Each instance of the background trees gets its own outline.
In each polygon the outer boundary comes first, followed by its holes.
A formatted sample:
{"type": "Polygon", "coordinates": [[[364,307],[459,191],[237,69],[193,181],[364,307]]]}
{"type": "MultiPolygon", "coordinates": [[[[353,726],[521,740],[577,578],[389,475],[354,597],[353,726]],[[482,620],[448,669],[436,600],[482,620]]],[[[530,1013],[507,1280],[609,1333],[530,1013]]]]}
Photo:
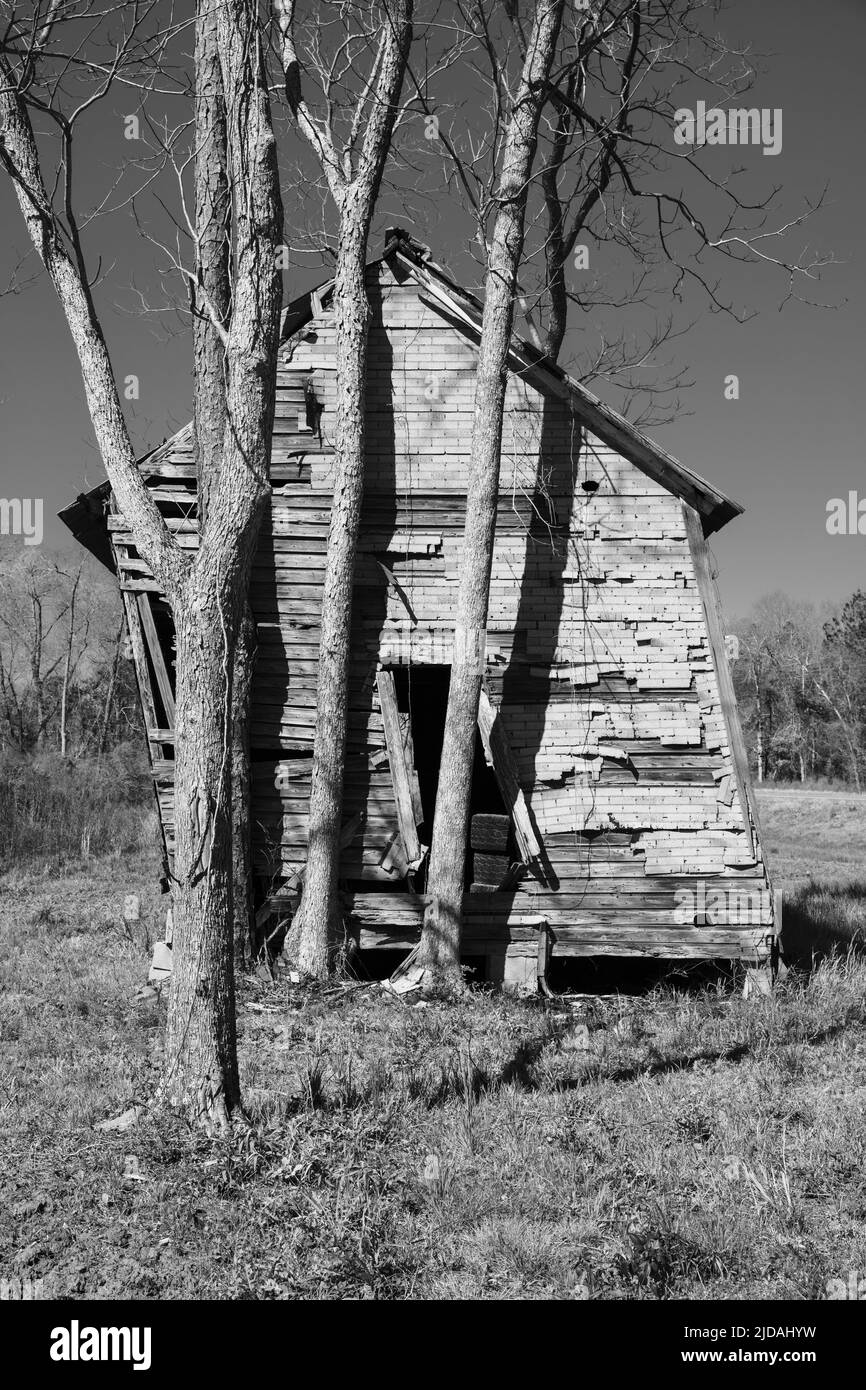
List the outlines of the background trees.
{"type": "Polygon", "coordinates": [[[738,642],[734,679],[750,759],[757,781],[800,781],[829,778],[847,783],[858,791],[862,789],[866,755],[866,594],[859,590],[839,606],[819,610],[778,593],[761,598],[748,617],[732,625],[738,642]]]}
{"type": "Polygon", "coordinates": [[[115,585],[91,563],[73,555],[9,549],[0,553],[0,750],[13,750],[20,755],[53,752],[74,760],[98,756],[139,733],[140,722],[131,664],[125,659],[120,607],[115,585]]]}

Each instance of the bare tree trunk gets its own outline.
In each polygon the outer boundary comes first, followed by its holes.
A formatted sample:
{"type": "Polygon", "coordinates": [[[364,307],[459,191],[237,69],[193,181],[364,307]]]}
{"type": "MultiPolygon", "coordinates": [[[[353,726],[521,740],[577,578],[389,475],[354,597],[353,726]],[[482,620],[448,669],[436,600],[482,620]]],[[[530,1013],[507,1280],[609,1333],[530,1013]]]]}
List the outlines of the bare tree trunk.
{"type": "Polygon", "coordinates": [[[39,663],[35,659],[31,664],[31,680],[34,694],[35,714],[35,746],[37,750],[41,750],[44,744],[47,722],[47,717],[45,713],[44,684],[39,663]]]}
{"type": "MultiPolygon", "coordinates": [[[[234,973],[236,946],[236,908],[233,871],[233,750],[232,717],[237,652],[263,491],[250,484],[235,486],[228,498],[228,479],[221,480],[220,509],[230,502],[246,515],[235,552],[228,564],[219,552],[193,575],[175,611],[177,654],[175,797],[174,961],[169,998],[163,1090],[173,1104],[202,1119],[211,1128],[223,1128],[240,1101],[235,1042],[234,973]]],[[[250,401],[250,418],[255,414],[255,403],[250,401]]]]}
{"type": "Polygon", "coordinates": [[[118,503],[134,533],[137,546],[172,603],[177,635],[176,849],[174,871],[174,966],[169,997],[163,1094],[210,1127],[224,1127],[239,1098],[233,1003],[233,906],[230,884],[231,841],[230,736],[235,650],[268,480],[281,300],[281,276],[277,266],[282,224],[279,178],[257,10],[245,0],[221,0],[217,20],[233,199],[233,295],[231,324],[226,335],[227,391],[221,466],[211,494],[206,531],[194,560],[180,552],[139,472],[91,293],[80,242],[68,219],[65,239],[44,183],[25,98],[5,53],[0,51],[0,162],[12,180],[28,232],[52,279],[78,353],[92,425],[118,503]]]}
{"type": "Polygon", "coordinates": [[[3,696],[4,709],[9,729],[10,739],[17,747],[19,752],[23,754],[25,750],[25,734],[22,707],[10,672],[6,668],[0,650],[0,692],[3,696]]]}
{"type": "Polygon", "coordinates": [[[32,642],[29,655],[30,672],[35,704],[35,746],[37,750],[42,749],[47,723],[47,716],[45,711],[44,682],[42,670],[43,642],[43,612],[41,602],[37,594],[31,593],[31,610],[33,618],[32,642]]]}
{"type": "Polygon", "coordinates": [[[756,724],[756,774],[758,783],[763,783],[765,774],[765,758],[763,732],[763,721],[761,712],[759,706],[756,724]]]}
{"type": "Polygon", "coordinates": [[[210,497],[206,526],[189,580],[182,586],[175,609],[178,663],[175,791],[176,840],[174,965],[169,999],[164,1090],[171,1100],[211,1125],[224,1127],[239,1099],[234,1022],[234,901],[232,883],[232,764],[236,658],[248,591],[250,570],[268,485],[281,299],[281,276],[277,267],[283,222],[275,146],[256,11],[243,0],[223,0],[218,9],[217,38],[226,103],[226,128],[233,200],[234,280],[231,321],[226,341],[227,374],[226,419],[220,467],[210,497]]]}
{"type": "Polygon", "coordinates": [[[195,397],[194,422],[198,470],[198,514],[200,535],[205,534],[211,494],[219,475],[226,421],[227,362],[225,342],[219,331],[228,327],[231,305],[230,228],[231,217],[225,103],[217,38],[217,0],[197,0],[195,52],[195,191],[196,283],[192,290],[193,334],[195,369],[195,397]]]}
{"type": "Polygon", "coordinates": [[[522,253],[527,191],[535,153],[539,119],[554,56],[563,10],[563,0],[538,0],[520,83],[509,122],[498,194],[498,205],[488,257],[483,318],[476,381],[471,464],[458,599],[454,650],[434,820],[426,909],[418,959],[434,983],[459,983],[461,920],[469,807],[478,711],[484,665],[485,639],[498,492],[507,364],[512,332],[514,296],[522,253]]]}
{"type": "Polygon", "coordinates": [[[78,354],[89,412],[100,453],[107,467],[120,509],[136,532],[136,544],[153,571],[170,583],[177,579],[183,570],[183,558],[174,545],[154,499],[145,487],[125,421],[107,348],[81,262],[69,253],[43,182],[35,138],[23,98],[18,91],[15,76],[4,54],[0,53],[0,162],[11,179],[30,238],[50,276],[64,312],[78,354]]]}
{"type": "MultiPolygon", "coordinates": [[[[227,415],[226,401],[228,368],[224,335],[231,316],[231,199],[229,185],[226,110],[217,37],[218,0],[196,0],[195,223],[197,242],[196,281],[192,296],[195,367],[195,432],[198,467],[198,512],[200,537],[206,533],[211,497],[220,472],[227,415]]],[[[231,719],[232,891],[235,907],[234,935],[236,964],[242,968],[250,962],[253,924],[250,840],[249,706],[255,630],[251,614],[246,612],[240,629],[236,650],[231,719]]]]}
{"type": "Polygon", "coordinates": [[[302,904],[291,934],[290,950],[302,971],[318,979],[327,976],[330,952],[339,939],[341,928],[337,891],[347,722],[353,576],[363,497],[365,430],[364,408],[369,310],[365,284],[366,241],[369,222],[359,227],[353,206],[346,208],[334,294],[338,364],[336,438],[338,474],[333,497],[323,593],[309,823],[309,848],[302,904]]]}
{"type": "Polygon", "coordinates": [[[304,103],[293,34],[294,0],[282,0],[274,6],[282,34],[287,97],[297,123],[316,151],[341,215],[334,290],[337,348],[336,476],[332,504],[323,592],[306,872],[301,905],[290,933],[287,950],[304,973],[321,980],[329,972],[330,956],[342,930],[338,900],[338,878],[347,722],[353,576],[364,488],[365,436],[365,389],[369,312],[365,281],[365,262],[370,227],[390,142],[412,37],[413,0],[391,0],[375,69],[356,113],[359,118],[372,91],[372,100],[357,171],[353,175],[351,145],[340,159],[334,150],[330,131],[319,127],[304,103]]]}
{"type": "Polygon", "coordinates": [[[77,593],[81,575],[80,568],[73,583],[68,606],[68,616],[69,620],[61,690],[60,713],[60,755],[65,758],[67,753],[67,725],[69,685],[72,667],[72,657],[75,633],[75,616],[77,593]]]}
{"type": "Polygon", "coordinates": [[[755,742],[756,762],[756,779],[758,783],[764,782],[765,764],[764,733],[764,720],[761,687],[761,680],[755,658],[752,663],[752,682],[755,690],[756,710],[755,722],[756,726],[755,742]]]}
{"type": "Polygon", "coordinates": [[[546,356],[551,363],[558,362],[567,330],[568,314],[568,302],[564,263],[549,254],[546,288],[549,300],[549,317],[544,342],[546,356]]]}
{"type": "MultiPolygon", "coordinates": [[[[559,177],[568,149],[572,117],[564,103],[554,102],[557,115],[552,138],[551,158],[541,177],[547,221],[547,233],[545,243],[545,292],[547,300],[547,318],[544,336],[544,353],[553,364],[558,361],[568,326],[568,297],[565,273],[566,260],[576,240],[581,223],[576,220],[571,234],[566,233],[565,212],[559,188],[559,177]]],[[[567,80],[567,94],[573,101],[577,88],[578,74],[571,74],[567,80]]]]}
{"type": "MultiPolygon", "coordinates": [[[[798,753],[801,784],[806,782],[806,747],[808,740],[808,731],[802,719],[799,722],[799,740],[798,753]]],[[[805,691],[806,669],[805,665],[801,665],[801,679],[800,686],[801,708],[805,707],[805,691]]]]}
{"type": "Polygon", "coordinates": [[[235,656],[231,721],[232,735],[231,749],[232,843],[232,886],[234,905],[234,942],[236,967],[243,969],[249,967],[252,957],[254,922],[251,834],[251,783],[249,723],[253,672],[256,652],[255,627],[250,607],[245,603],[235,656]]]}
{"type": "Polygon", "coordinates": [[[175,800],[176,844],[175,854],[173,968],[170,991],[163,1090],[172,1103],[205,1120],[210,1127],[224,1127],[240,1100],[236,1053],[233,944],[234,934],[231,876],[231,750],[227,739],[233,654],[237,624],[237,601],[232,612],[226,587],[196,584],[186,601],[175,606],[177,656],[175,800]]]}
{"type": "Polygon", "coordinates": [[[60,713],[59,717],[60,723],[59,733],[60,737],[60,755],[65,759],[67,751],[67,721],[68,693],[71,664],[71,633],[66,650],[61,688],[60,713]]]}

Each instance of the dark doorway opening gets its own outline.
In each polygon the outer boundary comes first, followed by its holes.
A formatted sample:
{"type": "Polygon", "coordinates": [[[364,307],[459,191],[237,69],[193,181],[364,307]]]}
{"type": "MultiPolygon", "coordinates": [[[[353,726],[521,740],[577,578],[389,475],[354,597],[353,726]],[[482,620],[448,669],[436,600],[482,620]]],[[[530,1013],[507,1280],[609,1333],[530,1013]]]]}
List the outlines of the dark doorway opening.
{"type": "MultiPolygon", "coordinates": [[[[449,689],[450,666],[413,666],[394,669],[398,709],[407,716],[411,733],[411,744],[424,818],[420,830],[422,841],[429,846],[432,833],[449,689]]],[[[473,816],[480,814],[496,815],[508,818],[508,812],[501,795],[493,769],[487,764],[480,735],[476,730],[470,805],[470,828],[473,816]]],[[[465,887],[469,890],[475,878],[475,854],[471,847],[471,829],[466,858],[465,887]]],[[[505,857],[513,861],[516,852],[510,819],[505,857]]],[[[423,877],[426,884],[426,863],[423,877]]]]}
{"type": "Polygon", "coordinates": [[[418,780],[423,816],[420,832],[422,840],[429,845],[432,830],[448,695],[450,668],[441,666],[394,667],[395,687],[399,712],[408,718],[411,735],[411,751],[418,780]]]}

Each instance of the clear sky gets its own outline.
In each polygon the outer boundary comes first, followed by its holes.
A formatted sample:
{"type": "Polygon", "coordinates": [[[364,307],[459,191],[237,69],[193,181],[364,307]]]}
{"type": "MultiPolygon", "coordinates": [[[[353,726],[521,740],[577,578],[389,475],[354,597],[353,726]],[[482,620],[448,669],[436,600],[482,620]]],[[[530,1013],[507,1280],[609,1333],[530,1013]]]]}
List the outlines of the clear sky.
{"type": "MultiPolygon", "coordinates": [[[[840,599],[866,583],[866,536],[828,536],[825,525],[827,500],[855,490],[866,499],[866,387],[863,380],[865,311],[863,228],[866,217],[866,89],[861,72],[866,43],[866,0],[733,0],[721,25],[727,33],[772,56],[746,104],[784,110],[784,143],[781,155],[763,158],[760,149],[742,152],[770,182],[782,182],[789,207],[829,186],[828,203],[803,234],[812,247],[833,252],[843,264],[828,271],[820,292],[838,307],[824,311],[791,302],[779,313],[782,285],[777,275],[743,271],[732,289],[761,312],[743,327],[718,315],[702,318],[676,349],[695,384],[683,400],[689,413],[653,433],[660,443],[745,506],[747,512],[713,540],[727,615],[743,613],[760,594],[779,589],[806,600],[840,599]],[[733,372],[740,378],[740,400],[724,399],[724,378],[733,372]]],[[[104,473],[92,440],[77,364],[61,312],[44,277],[17,294],[0,298],[0,497],[44,497],[47,544],[66,544],[68,535],[53,515],[82,489],[102,481],[104,473]]],[[[133,285],[143,285],[154,300],[153,249],[140,240],[128,210],[94,224],[89,244],[108,272],[98,296],[118,378],[134,372],[140,379],[140,399],[128,407],[137,445],[158,443],[191,415],[191,363],[187,339],[169,335],[166,316],[135,314],[133,285]]],[[[106,186],[129,152],[122,116],[135,105],[118,96],[98,109],[79,160],[93,189],[106,186]]],[[[0,288],[28,242],[5,178],[0,185],[0,288]]],[[[444,221],[418,230],[440,262],[458,267],[444,221]]],[[[289,283],[289,293],[311,284],[309,269],[289,283]]]]}

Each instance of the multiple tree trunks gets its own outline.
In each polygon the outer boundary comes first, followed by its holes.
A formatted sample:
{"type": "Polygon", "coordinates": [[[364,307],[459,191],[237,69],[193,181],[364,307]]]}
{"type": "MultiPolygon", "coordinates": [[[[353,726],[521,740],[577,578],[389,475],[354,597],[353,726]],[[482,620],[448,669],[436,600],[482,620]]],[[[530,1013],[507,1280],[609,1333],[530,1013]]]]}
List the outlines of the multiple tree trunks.
{"type": "MultiPolygon", "coordinates": [[[[540,914],[551,923],[555,953],[756,956],[773,932],[772,909],[759,835],[753,832],[718,681],[726,659],[708,620],[706,595],[680,498],[585,430],[568,402],[513,372],[508,381],[484,684],[494,729],[492,757],[504,739],[526,812],[525,836],[539,848],[544,864],[520,852],[519,826],[490,815],[474,815],[469,838],[480,892],[466,892],[466,953],[527,949],[537,930],[518,919],[540,914]],[[679,891],[697,894],[712,889],[762,888],[759,920],[685,922],[679,891]],[[523,878],[500,895],[493,856],[526,864],[523,878]]],[[[450,666],[468,474],[475,346],[430,303],[397,257],[375,263],[366,271],[372,314],[368,354],[366,483],[354,584],[343,824],[361,818],[340,859],[348,921],[368,947],[415,943],[422,915],[407,892],[407,836],[420,822],[410,745],[399,768],[393,712],[381,704],[392,672],[450,666]]],[[[327,304],[313,323],[303,327],[281,354],[271,496],[253,564],[251,602],[257,629],[251,734],[254,870],[271,890],[305,866],[323,579],[333,477],[335,331],[327,304]]],[[[184,545],[198,544],[190,431],[185,430],[142,463],[153,497],[184,545]]],[[[173,850],[172,734],[142,630],[138,655],[167,848],[173,850]]],[[[107,520],[128,604],[151,604],[167,670],[173,679],[169,626],[159,595],[136,586],[151,581],[117,512],[107,520]]],[[[415,749],[441,745],[442,729],[416,720],[410,727],[415,749]]]]}

